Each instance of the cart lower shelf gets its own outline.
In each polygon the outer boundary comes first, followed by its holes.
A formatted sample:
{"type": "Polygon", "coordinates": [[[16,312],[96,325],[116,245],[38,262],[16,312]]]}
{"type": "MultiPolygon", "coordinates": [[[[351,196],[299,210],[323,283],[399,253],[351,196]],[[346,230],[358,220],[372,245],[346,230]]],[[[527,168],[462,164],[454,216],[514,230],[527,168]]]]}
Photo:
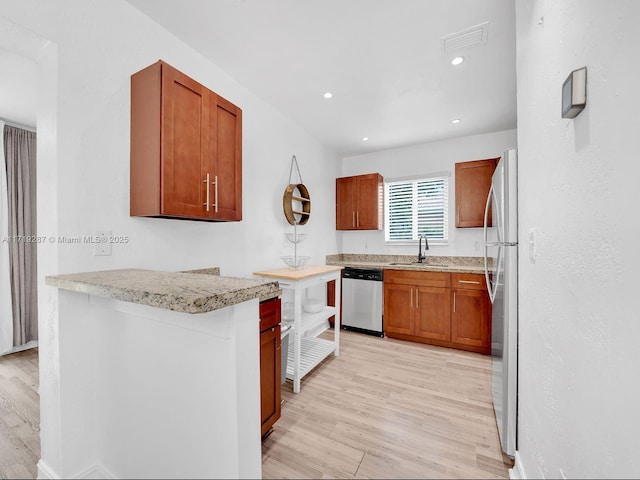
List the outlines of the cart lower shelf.
{"type": "MultiPolygon", "coordinates": [[[[336,343],[332,340],[327,340],[314,337],[301,338],[300,374],[301,379],[323,360],[335,351],[336,343]]],[[[287,364],[287,378],[294,380],[294,348],[291,341],[289,345],[287,364]]]]}

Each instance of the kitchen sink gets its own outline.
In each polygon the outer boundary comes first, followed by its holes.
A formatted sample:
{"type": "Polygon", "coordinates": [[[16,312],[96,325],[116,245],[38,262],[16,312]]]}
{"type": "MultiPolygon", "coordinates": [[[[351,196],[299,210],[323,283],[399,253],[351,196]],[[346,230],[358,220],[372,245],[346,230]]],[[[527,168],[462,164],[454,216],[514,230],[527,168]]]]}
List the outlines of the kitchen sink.
{"type": "Polygon", "coordinates": [[[388,264],[391,265],[426,265],[426,263],[410,262],[392,262],[388,264]]]}

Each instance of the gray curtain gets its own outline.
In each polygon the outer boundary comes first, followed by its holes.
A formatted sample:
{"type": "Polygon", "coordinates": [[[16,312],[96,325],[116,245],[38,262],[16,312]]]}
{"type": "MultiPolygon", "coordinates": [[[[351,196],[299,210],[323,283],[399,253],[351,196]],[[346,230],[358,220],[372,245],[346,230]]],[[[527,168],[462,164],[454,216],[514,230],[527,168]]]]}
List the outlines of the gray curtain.
{"type": "Polygon", "coordinates": [[[4,131],[4,145],[7,174],[9,221],[8,233],[12,240],[9,244],[10,266],[10,274],[12,286],[12,296],[14,333],[13,346],[19,346],[38,338],[37,291],[37,243],[28,238],[36,235],[36,133],[6,125],[4,131]]]}

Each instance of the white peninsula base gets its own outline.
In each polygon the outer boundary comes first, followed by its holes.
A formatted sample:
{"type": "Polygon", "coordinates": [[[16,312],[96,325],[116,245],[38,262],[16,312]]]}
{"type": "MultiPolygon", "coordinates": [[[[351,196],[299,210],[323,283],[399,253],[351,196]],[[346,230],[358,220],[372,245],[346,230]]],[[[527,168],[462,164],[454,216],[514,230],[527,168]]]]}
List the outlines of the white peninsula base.
{"type": "Polygon", "coordinates": [[[58,434],[60,457],[48,460],[44,451],[39,466],[39,478],[261,478],[258,298],[205,313],[189,314],[60,289],[59,294],[59,360],[60,423],[58,432],[42,432],[47,435],[58,434]]]}

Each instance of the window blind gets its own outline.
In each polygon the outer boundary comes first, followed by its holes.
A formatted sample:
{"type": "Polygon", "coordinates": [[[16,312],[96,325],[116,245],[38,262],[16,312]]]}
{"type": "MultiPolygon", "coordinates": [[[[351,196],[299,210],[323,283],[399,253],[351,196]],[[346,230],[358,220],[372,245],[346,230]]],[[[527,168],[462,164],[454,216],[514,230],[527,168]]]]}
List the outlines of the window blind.
{"type": "Polygon", "coordinates": [[[448,239],[448,177],[433,177],[429,178],[394,181],[385,183],[385,241],[390,242],[400,242],[417,241],[420,235],[426,235],[429,240],[435,243],[446,243],[448,239]]]}

